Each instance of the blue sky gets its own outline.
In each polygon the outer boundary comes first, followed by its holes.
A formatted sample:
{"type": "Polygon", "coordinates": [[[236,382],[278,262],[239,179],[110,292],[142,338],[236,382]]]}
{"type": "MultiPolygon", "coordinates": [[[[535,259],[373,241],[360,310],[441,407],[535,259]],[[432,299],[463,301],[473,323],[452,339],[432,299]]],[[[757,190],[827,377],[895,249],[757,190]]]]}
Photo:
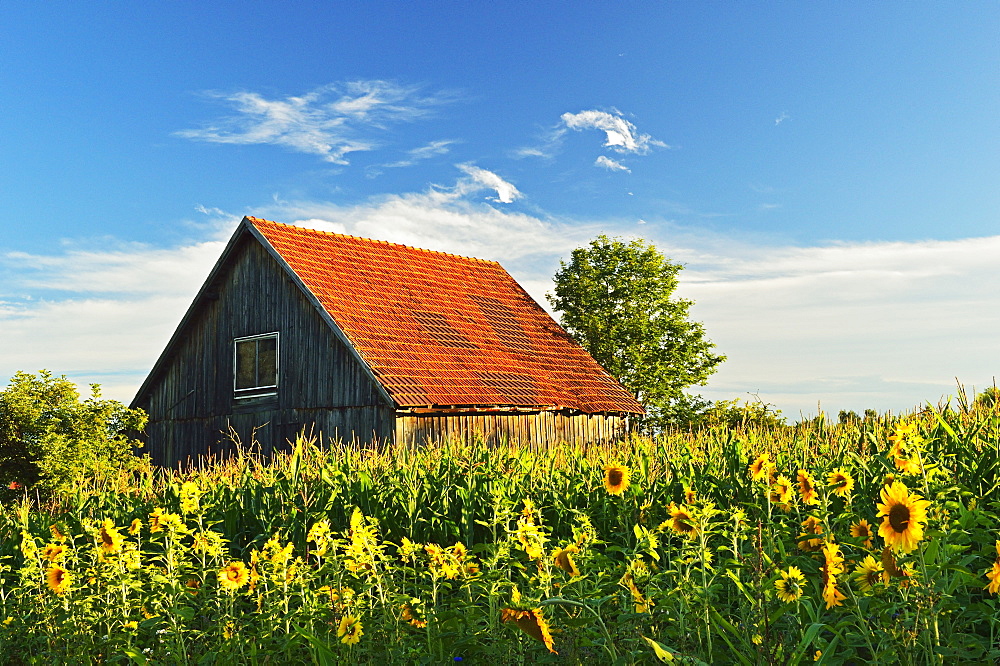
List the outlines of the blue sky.
{"type": "Polygon", "coordinates": [[[757,395],[793,416],[818,409],[905,409],[954,391],[954,378],[980,388],[992,383],[998,367],[1000,152],[1000,3],[766,3],[173,3],[160,6],[9,2],[0,7],[0,376],[45,367],[84,383],[101,382],[107,395],[129,401],[241,215],[249,214],[499,260],[541,300],[560,258],[599,233],[643,236],[686,265],[680,288],[728,361],[701,392],[714,399],[757,395]]]}

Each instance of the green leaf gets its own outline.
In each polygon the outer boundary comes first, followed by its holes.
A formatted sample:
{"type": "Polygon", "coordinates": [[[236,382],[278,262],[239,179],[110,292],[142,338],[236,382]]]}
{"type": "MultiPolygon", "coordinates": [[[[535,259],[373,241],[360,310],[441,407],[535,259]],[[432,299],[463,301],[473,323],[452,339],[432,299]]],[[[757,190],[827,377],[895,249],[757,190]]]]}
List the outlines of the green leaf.
{"type": "Polygon", "coordinates": [[[812,643],[822,628],[827,626],[821,623],[813,623],[808,628],[791,656],[789,663],[790,665],[798,664],[804,656],[806,651],[812,643]]]}
{"type": "Polygon", "coordinates": [[[134,650],[128,649],[124,649],[123,652],[135,663],[140,665],[145,666],[149,663],[145,656],[139,652],[134,650]]]}

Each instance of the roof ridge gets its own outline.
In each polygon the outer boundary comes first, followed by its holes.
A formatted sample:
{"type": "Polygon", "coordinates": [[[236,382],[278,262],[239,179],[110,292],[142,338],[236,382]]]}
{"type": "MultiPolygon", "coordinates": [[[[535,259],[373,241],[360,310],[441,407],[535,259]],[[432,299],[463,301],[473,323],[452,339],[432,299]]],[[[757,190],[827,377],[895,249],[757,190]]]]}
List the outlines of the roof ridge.
{"type": "Polygon", "coordinates": [[[500,266],[499,261],[474,257],[413,246],[384,240],[328,231],[300,226],[293,224],[283,223],[247,215],[246,219],[255,224],[262,222],[302,231],[325,235],[364,241],[369,243],[387,245],[415,251],[478,262],[500,266]]]}

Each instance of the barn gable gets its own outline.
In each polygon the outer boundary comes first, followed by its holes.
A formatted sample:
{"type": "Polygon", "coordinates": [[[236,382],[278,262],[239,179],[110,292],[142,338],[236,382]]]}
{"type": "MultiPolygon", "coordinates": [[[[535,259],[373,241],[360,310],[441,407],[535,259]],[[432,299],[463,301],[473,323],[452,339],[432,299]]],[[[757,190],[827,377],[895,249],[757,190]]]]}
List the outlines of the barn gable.
{"type": "Polygon", "coordinates": [[[132,403],[150,413],[147,433],[154,461],[166,464],[225,448],[233,432],[245,443],[254,438],[267,452],[305,429],[344,439],[420,442],[430,438],[478,434],[487,440],[516,439],[541,445],[560,441],[609,439],[622,433],[630,414],[642,414],[642,407],[525,292],[499,264],[378,241],[322,232],[245,217],[132,403]]]}
{"type": "Polygon", "coordinates": [[[313,428],[330,436],[387,439],[393,435],[393,408],[391,400],[353,348],[290,272],[247,224],[236,232],[132,403],[146,410],[150,417],[146,432],[154,462],[167,464],[209,452],[225,450],[231,445],[231,430],[247,445],[253,437],[267,450],[278,447],[301,430],[313,428]],[[234,341],[277,333],[277,388],[268,395],[237,396],[234,386],[234,341]]]}

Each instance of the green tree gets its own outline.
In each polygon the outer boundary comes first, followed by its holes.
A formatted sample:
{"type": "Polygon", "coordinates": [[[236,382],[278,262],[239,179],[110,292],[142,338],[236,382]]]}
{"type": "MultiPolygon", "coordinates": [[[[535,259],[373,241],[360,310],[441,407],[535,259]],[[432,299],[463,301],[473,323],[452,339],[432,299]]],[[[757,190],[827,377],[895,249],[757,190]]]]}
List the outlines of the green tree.
{"type": "Polygon", "coordinates": [[[641,239],[627,241],[602,235],[590,242],[589,246],[574,250],[568,263],[562,261],[555,277],[554,294],[547,295],[550,303],[561,315],[561,324],[611,374],[634,393],[647,410],[646,424],[654,427],[690,421],[694,413],[709,404],[699,397],[686,394],[684,388],[702,384],[726,357],[713,353],[715,346],[706,336],[702,324],[688,320],[692,301],[674,297],[681,265],[670,261],[652,245],[641,239]]]}
{"type": "Polygon", "coordinates": [[[16,373],[5,390],[0,393],[0,482],[6,487],[13,483],[23,486],[38,486],[45,491],[61,491],[80,479],[123,467],[132,467],[141,461],[133,453],[133,448],[142,444],[129,438],[129,434],[145,428],[146,416],[143,411],[129,409],[119,402],[101,398],[99,385],[91,384],[91,397],[82,401],[75,385],[64,376],[56,377],[43,369],[38,376],[22,372],[16,373]]]}

